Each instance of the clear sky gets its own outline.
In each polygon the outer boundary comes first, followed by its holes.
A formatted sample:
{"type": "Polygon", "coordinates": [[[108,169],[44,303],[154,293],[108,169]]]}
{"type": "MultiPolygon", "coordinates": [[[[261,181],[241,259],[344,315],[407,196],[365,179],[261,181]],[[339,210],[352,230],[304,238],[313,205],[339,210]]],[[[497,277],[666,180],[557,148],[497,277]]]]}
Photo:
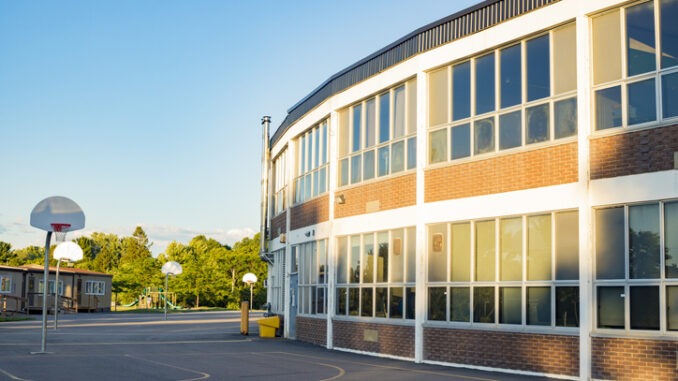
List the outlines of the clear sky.
{"type": "Polygon", "coordinates": [[[45,233],[28,225],[31,210],[41,199],[56,195],[69,197],[81,206],[86,216],[86,229],[68,234],[68,239],[97,232],[129,236],[139,224],[149,236],[156,256],[172,241],[186,243],[199,233],[230,245],[259,231],[261,151],[261,116],[272,116],[271,134],[280,125],[288,109],[337,72],[416,29],[479,2],[464,0],[345,0],[339,1],[221,0],[169,1],[113,0],[38,0],[24,1],[0,0],[0,240],[11,244],[14,249],[44,244],[45,233]]]}

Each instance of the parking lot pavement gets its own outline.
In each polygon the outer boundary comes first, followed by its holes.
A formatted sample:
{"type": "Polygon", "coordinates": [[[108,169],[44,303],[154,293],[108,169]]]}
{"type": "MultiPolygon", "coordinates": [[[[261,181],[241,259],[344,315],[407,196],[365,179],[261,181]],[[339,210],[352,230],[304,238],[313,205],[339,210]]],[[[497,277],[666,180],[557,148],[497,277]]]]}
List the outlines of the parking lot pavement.
{"type": "Polygon", "coordinates": [[[101,313],[65,315],[59,318],[59,328],[55,331],[52,320],[48,322],[46,354],[30,354],[41,350],[41,319],[37,315],[34,320],[0,323],[0,381],[11,380],[51,381],[70,380],[104,381],[123,380],[233,380],[239,379],[284,381],[289,380],[432,380],[487,381],[544,380],[548,378],[532,377],[422,364],[337,351],[281,338],[269,339],[258,337],[257,313],[253,313],[249,336],[240,335],[240,312],[195,312],[169,314],[167,320],[163,320],[163,314],[131,313],[101,313]]]}

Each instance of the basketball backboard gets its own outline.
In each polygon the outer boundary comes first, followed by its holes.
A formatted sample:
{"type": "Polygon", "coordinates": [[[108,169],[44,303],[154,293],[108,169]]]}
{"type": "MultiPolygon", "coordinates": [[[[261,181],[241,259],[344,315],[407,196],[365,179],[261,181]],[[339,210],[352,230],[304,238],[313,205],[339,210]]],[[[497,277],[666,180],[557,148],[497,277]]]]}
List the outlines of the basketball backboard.
{"type": "Polygon", "coordinates": [[[76,243],[71,241],[67,241],[59,244],[54,251],[53,257],[58,260],[63,259],[73,262],[80,261],[83,257],[83,251],[81,247],[76,243]]]}
{"type": "Polygon", "coordinates": [[[161,269],[161,272],[166,275],[178,275],[182,273],[182,267],[178,262],[170,261],[164,264],[161,269]]]}
{"type": "Polygon", "coordinates": [[[49,232],[61,231],[61,232],[77,230],[84,228],[85,222],[85,217],[83,212],[79,206],[69,198],[60,196],[53,196],[40,201],[34,208],[31,213],[30,220],[30,225],[49,232]]]}

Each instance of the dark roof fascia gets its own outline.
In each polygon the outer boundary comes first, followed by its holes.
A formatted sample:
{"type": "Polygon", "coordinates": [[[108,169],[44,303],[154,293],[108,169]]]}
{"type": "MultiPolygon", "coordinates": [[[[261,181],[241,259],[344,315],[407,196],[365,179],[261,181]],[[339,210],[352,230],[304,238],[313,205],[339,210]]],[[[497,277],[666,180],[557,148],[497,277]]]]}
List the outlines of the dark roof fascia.
{"type": "MultiPolygon", "coordinates": [[[[507,17],[505,21],[536,9],[562,0],[486,0],[421,27],[379,50],[336,73],[287,110],[287,115],[270,139],[271,146],[280,139],[286,130],[295,122],[329,97],[380,72],[421,53],[454,41],[455,39],[429,47],[419,48],[409,54],[405,53],[403,58],[389,65],[382,67],[350,85],[346,86],[335,84],[341,77],[359,69],[364,65],[377,58],[385,55],[411,40],[416,39],[426,32],[452,21],[463,17],[479,10],[501,2],[530,3],[531,7],[518,13],[512,17],[507,17]]],[[[461,37],[467,36],[496,25],[480,26],[461,37]]]]}

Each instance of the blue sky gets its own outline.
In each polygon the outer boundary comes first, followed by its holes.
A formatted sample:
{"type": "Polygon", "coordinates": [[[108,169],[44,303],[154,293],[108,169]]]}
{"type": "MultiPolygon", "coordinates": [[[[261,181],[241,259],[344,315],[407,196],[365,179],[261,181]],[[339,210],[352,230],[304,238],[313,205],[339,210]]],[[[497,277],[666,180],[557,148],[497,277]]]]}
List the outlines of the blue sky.
{"type": "Polygon", "coordinates": [[[28,225],[31,210],[41,199],[56,195],[69,197],[80,205],[86,216],[85,230],[69,233],[69,238],[99,232],[128,236],[140,224],[154,243],[153,251],[157,256],[171,240],[185,243],[199,233],[230,245],[259,231],[261,116],[272,116],[272,134],[283,120],[287,110],[333,74],[420,27],[477,3],[473,1],[429,0],[422,2],[400,0],[348,1],[172,1],[105,0],[23,1],[0,0],[0,240],[11,244],[14,249],[44,244],[45,233],[28,225]]]}

